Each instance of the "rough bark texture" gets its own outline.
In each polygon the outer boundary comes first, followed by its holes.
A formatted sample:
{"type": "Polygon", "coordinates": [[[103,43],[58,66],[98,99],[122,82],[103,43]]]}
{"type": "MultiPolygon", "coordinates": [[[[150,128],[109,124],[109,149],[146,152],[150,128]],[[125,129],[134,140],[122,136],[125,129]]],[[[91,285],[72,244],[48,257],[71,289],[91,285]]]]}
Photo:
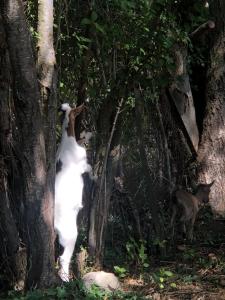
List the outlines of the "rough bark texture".
{"type": "Polygon", "coordinates": [[[17,133],[18,138],[17,143],[19,151],[18,156],[20,167],[20,174],[24,191],[24,200],[26,231],[26,239],[28,252],[27,273],[27,287],[42,286],[47,286],[51,284],[54,279],[54,257],[51,256],[54,251],[52,240],[54,240],[54,233],[52,229],[52,215],[53,207],[49,207],[48,197],[49,193],[46,189],[47,176],[46,175],[46,159],[44,133],[41,115],[40,102],[40,94],[37,76],[30,38],[23,9],[23,4],[21,0],[4,0],[1,6],[1,13],[3,17],[13,75],[14,74],[13,95],[15,106],[17,133]]]}
{"type": "Polygon", "coordinates": [[[54,243],[55,239],[54,228],[54,194],[55,172],[56,135],[56,118],[57,104],[56,91],[57,75],[55,69],[55,53],[53,43],[53,0],[40,0],[38,3],[38,33],[39,37],[38,44],[38,76],[40,80],[41,88],[41,93],[42,113],[44,120],[44,134],[46,150],[46,162],[47,178],[43,206],[44,208],[43,213],[45,221],[48,225],[47,228],[43,222],[43,235],[46,234],[45,241],[46,239],[46,250],[49,249],[48,255],[43,255],[43,274],[46,274],[45,277],[41,277],[41,285],[45,285],[46,275],[47,275],[49,281],[46,285],[51,285],[55,278],[53,275],[54,271],[54,243]]]}
{"type": "Polygon", "coordinates": [[[0,116],[1,114],[0,123],[0,208],[1,206],[0,215],[0,246],[1,268],[5,270],[6,278],[10,286],[19,289],[24,288],[25,272],[26,264],[22,266],[21,261],[21,253],[18,225],[18,219],[16,219],[13,213],[13,207],[12,195],[10,196],[10,187],[9,178],[14,178],[15,176],[12,171],[15,163],[15,159],[13,156],[13,135],[12,137],[13,126],[12,122],[13,116],[11,98],[11,91],[10,86],[11,82],[10,67],[10,63],[7,48],[6,39],[1,16],[0,17],[0,116]]]}
{"type": "Polygon", "coordinates": [[[38,33],[39,37],[38,42],[38,72],[41,85],[47,88],[51,88],[52,84],[52,80],[54,71],[55,61],[55,54],[53,44],[53,0],[38,0],[38,33]]]}
{"type": "Polygon", "coordinates": [[[212,43],[210,55],[210,65],[208,71],[206,91],[206,98],[207,104],[203,127],[203,132],[198,153],[199,171],[198,169],[199,181],[208,183],[215,179],[215,183],[212,188],[210,195],[210,202],[215,213],[225,215],[225,188],[224,184],[225,164],[224,148],[225,144],[225,96],[224,92],[225,88],[225,65],[224,61],[225,51],[225,2],[222,0],[211,1],[211,6],[210,6],[212,15],[215,21],[215,30],[211,37],[212,39],[212,43]]]}

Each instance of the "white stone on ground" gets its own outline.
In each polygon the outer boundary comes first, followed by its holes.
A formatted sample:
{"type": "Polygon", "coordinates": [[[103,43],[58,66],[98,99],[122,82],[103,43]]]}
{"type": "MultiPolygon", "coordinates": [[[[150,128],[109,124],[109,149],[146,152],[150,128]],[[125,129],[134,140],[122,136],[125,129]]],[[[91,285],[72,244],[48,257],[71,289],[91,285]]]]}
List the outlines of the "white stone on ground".
{"type": "Polygon", "coordinates": [[[84,284],[87,289],[90,289],[93,284],[94,286],[94,284],[98,286],[102,289],[108,291],[114,291],[120,289],[120,283],[118,279],[113,273],[109,273],[102,271],[99,271],[95,272],[90,272],[84,275],[82,279],[84,284]]]}

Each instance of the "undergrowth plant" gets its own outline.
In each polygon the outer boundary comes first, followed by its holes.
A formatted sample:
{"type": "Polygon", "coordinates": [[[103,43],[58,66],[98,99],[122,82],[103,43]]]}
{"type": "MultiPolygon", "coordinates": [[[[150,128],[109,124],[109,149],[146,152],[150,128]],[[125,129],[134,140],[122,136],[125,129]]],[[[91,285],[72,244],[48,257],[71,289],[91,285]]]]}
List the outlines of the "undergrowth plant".
{"type": "Polygon", "coordinates": [[[76,281],[71,282],[57,287],[44,290],[40,290],[38,289],[28,292],[25,295],[21,292],[11,291],[6,295],[0,295],[0,299],[11,300],[62,300],[60,299],[69,300],[67,299],[86,300],[145,300],[146,298],[139,293],[126,293],[121,291],[113,292],[108,292],[101,290],[98,286],[94,285],[87,291],[83,285],[81,281],[76,281]]]}
{"type": "Polygon", "coordinates": [[[172,280],[174,276],[173,272],[170,271],[163,268],[160,268],[158,271],[153,273],[152,276],[153,279],[156,284],[157,282],[158,287],[161,289],[165,288],[166,286],[170,286],[174,288],[176,287],[176,283],[173,281],[172,280]]]}
{"type": "Polygon", "coordinates": [[[146,246],[147,242],[144,240],[135,241],[135,239],[131,237],[129,241],[126,245],[127,255],[128,253],[128,258],[131,262],[135,262],[140,269],[143,270],[149,267],[149,261],[146,251],[147,253],[147,249],[146,246]]]}

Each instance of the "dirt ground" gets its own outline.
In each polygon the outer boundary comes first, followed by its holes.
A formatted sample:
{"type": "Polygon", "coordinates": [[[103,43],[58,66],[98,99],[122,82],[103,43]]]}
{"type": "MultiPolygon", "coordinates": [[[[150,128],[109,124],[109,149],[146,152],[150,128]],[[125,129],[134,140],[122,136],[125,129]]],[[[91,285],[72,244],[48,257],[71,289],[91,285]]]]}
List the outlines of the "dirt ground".
{"type": "Polygon", "coordinates": [[[192,244],[185,242],[183,243],[175,242],[171,254],[167,258],[156,261],[150,261],[151,268],[148,272],[138,276],[130,277],[126,278],[123,283],[123,289],[128,291],[130,290],[139,292],[148,299],[159,300],[225,300],[225,220],[216,220],[206,223],[199,220],[195,233],[195,240],[192,244]]]}

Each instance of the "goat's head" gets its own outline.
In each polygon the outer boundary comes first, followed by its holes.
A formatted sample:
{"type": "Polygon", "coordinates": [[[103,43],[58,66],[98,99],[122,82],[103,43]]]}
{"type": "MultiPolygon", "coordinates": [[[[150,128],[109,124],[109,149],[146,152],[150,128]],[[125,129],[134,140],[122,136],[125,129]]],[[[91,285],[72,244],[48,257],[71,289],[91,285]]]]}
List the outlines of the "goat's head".
{"type": "Polygon", "coordinates": [[[209,184],[199,184],[197,188],[196,194],[201,201],[201,202],[206,204],[207,203],[209,202],[209,195],[211,188],[211,187],[214,183],[214,181],[213,181],[209,184]]]}
{"type": "Polygon", "coordinates": [[[74,123],[77,116],[82,112],[84,108],[84,104],[81,105],[77,107],[69,107],[71,106],[67,103],[63,103],[65,104],[62,104],[60,110],[63,112],[62,119],[63,128],[66,129],[70,126],[68,125],[71,124],[71,128],[74,127],[74,123]]]}

